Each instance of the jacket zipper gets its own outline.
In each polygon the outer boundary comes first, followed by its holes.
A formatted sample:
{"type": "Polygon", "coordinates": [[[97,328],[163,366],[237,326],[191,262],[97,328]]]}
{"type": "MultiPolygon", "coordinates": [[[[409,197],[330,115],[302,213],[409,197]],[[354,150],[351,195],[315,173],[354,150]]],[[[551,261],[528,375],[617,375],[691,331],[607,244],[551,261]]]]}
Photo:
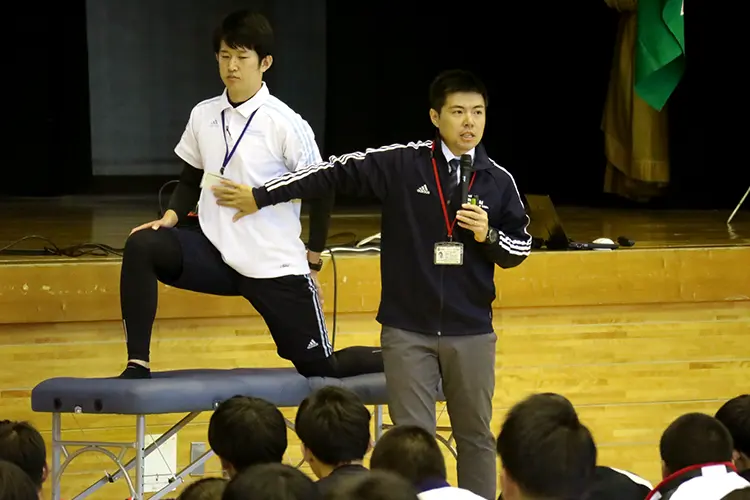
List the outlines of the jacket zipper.
{"type": "Polygon", "coordinates": [[[439,323],[439,328],[437,334],[439,336],[441,336],[443,323],[444,295],[444,285],[443,287],[444,279],[444,272],[445,266],[439,266],[440,270],[440,300],[439,323]]]}

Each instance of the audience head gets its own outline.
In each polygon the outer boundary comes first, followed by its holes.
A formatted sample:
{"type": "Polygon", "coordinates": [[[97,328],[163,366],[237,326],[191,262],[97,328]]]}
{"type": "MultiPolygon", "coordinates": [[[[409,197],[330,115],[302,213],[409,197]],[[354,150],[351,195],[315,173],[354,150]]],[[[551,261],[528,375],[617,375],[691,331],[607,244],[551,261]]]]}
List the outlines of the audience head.
{"type": "Polygon", "coordinates": [[[516,404],[507,415],[497,440],[497,451],[502,463],[501,476],[504,500],[533,499],[537,498],[552,499],[581,498],[595,472],[597,452],[593,438],[588,428],[580,422],[572,404],[562,396],[554,394],[535,394],[516,404]]]}
{"type": "Polygon", "coordinates": [[[735,465],[739,471],[750,469],[750,394],[745,394],[727,401],[716,413],[715,418],[721,422],[728,430],[732,437],[734,445],[734,453],[733,457],[735,465]]]}
{"type": "Polygon", "coordinates": [[[28,422],[0,421],[0,460],[5,460],[13,463],[19,467],[28,475],[40,491],[47,476],[46,451],[44,439],[38,431],[28,422]]]}
{"type": "Polygon", "coordinates": [[[23,469],[14,463],[6,460],[0,460],[0,499],[5,500],[38,500],[40,494],[37,486],[23,469]]]}
{"type": "Polygon", "coordinates": [[[270,463],[280,463],[287,448],[287,429],[283,416],[277,407],[263,399],[244,396],[234,396],[220,404],[211,416],[208,432],[209,445],[221,461],[223,467],[230,477],[252,465],[270,463]]]}
{"type": "Polygon", "coordinates": [[[445,480],[447,476],[445,460],[437,442],[433,435],[421,427],[408,425],[410,426],[397,426],[387,432],[378,440],[370,460],[370,466],[372,470],[385,470],[396,473],[407,479],[417,488],[429,481],[445,480]]]}
{"type": "Polygon", "coordinates": [[[316,391],[302,402],[296,415],[295,430],[303,445],[304,458],[318,478],[325,477],[338,466],[354,462],[361,462],[369,449],[371,437],[370,428],[371,414],[355,393],[341,387],[327,386],[316,391]]]}
{"type": "Polygon", "coordinates": [[[178,500],[221,500],[224,491],[226,487],[227,482],[224,478],[212,477],[205,478],[192,483],[185,488],[178,498],[178,500]]]}
{"type": "Polygon", "coordinates": [[[386,470],[374,470],[362,475],[351,476],[343,478],[336,488],[326,495],[325,500],[418,500],[417,492],[414,487],[402,476],[386,470]]]}
{"type": "Polygon", "coordinates": [[[731,435],[725,426],[717,419],[702,413],[689,413],[679,417],[669,425],[662,435],[660,442],[660,451],[662,462],[662,475],[666,477],[688,467],[701,464],[731,462],[733,454],[733,444],[731,435]]]}
{"type": "Polygon", "coordinates": [[[272,464],[268,463],[250,467],[241,472],[231,479],[223,493],[222,500],[320,500],[320,494],[315,483],[306,475],[298,469],[284,464],[272,464]]]}

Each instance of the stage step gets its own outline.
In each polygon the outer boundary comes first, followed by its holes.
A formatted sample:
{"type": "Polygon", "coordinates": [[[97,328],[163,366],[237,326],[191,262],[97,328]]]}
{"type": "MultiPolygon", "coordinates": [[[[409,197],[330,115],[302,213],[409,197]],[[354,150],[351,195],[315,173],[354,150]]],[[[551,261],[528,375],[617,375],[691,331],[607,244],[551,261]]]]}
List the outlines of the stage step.
{"type": "MultiPolygon", "coordinates": [[[[673,303],[750,300],[750,246],[625,249],[612,251],[535,252],[519,267],[508,270],[496,269],[497,296],[495,308],[673,303]]],[[[49,258],[0,260],[0,323],[24,323],[120,320],[119,289],[120,258],[82,259],[49,258]]],[[[343,313],[376,313],[380,297],[379,255],[338,254],[335,258],[338,286],[338,312],[343,313]]],[[[208,296],[161,286],[158,318],[197,318],[246,316],[256,314],[244,299],[208,296]]],[[[321,276],[327,314],[333,310],[333,264],[328,258],[321,276]]]]}

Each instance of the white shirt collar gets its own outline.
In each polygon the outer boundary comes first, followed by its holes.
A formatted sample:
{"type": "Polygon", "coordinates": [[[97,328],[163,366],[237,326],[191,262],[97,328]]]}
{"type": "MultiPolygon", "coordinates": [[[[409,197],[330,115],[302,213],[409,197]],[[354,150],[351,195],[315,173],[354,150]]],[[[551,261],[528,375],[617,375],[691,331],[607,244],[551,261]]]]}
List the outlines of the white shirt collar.
{"type": "MultiPolygon", "coordinates": [[[[453,158],[460,160],[460,157],[453,154],[447,146],[444,141],[441,141],[442,149],[443,154],[446,160],[446,162],[450,162],[453,158]]],[[[472,165],[475,157],[475,148],[473,148],[465,154],[470,154],[472,160],[472,165]]]]}
{"type": "Polygon", "coordinates": [[[229,101],[227,89],[225,88],[221,95],[222,110],[229,108],[235,109],[246,118],[248,118],[252,112],[262,105],[263,103],[270,94],[270,92],[265,82],[262,82],[261,87],[255,95],[240,105],[235,108],[229,101]]]}

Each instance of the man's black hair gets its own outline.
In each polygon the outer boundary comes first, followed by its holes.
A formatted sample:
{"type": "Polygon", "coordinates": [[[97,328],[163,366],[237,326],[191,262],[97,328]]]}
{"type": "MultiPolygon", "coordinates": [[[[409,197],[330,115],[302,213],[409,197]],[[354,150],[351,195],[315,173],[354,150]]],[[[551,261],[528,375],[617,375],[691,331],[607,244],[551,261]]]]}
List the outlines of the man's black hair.
{"type": "Polygon", "coordinates": [[[250,467],[234,477],[228,484],[221,500],[321,500],[320,493],[315,483],[306,475],[298,469],[285,464],[265,464],[250,467]]]}
{"type": "Polygon", "coordinates": [[[597,457],[597,450],[589,429],[581,423],[572,404],[563,396],[548,393],[533,395],[516,404],[508,413],[497,440],[497,450],[504,469],[527,496],[555,499],[580,498],[585,492],[595,472],[597,457]]]}
{"type": "Polygon", "coordinates": [[[325,500],[418,500],[416,488],[400,475],[386,470],[375,470],[364,474],[345,477],[338,483],[338,487],[327,496],[325,500]]]}
{"type": "Polygon", "coordinates": [[[393,427],[379,439],[373,451],[370,461],[370,469],[387,470],[400,474],[416,486],[431,480],[445,480],[447,476],[445,459],[434,436],[422,427],[411,425],[393,427]]]}
{"type": "Polygon", "coordinates": [[[209,423],[208,436],[209,445],[216,455],[232,465],[237,473],[249,466],[266,463],[280,463],[287,448],[287,430],[284,418],[279,409],[268,401],[258,398],[243,396],[234,396],[220,404],[212,415],[209,423]]]}
{"type": "Polygon", "coordinates": [[[482,95],[486,108],[488,105],[488,94],[484,83],[474,74],[465,70],[455,69],[440,73],[432,82],[429,89],[429,98],[430,108],[440,113],[449,95],[460,92],[467,93],[477,93],[482,95]]]}
{"type": "Polygon", "coordinates": [[[201,479],[190,484],[183,490],[177,500],[220,500],[227,484],[227,479],[216,477],[209,477],[201,479]]]}
{"type": "Polygon", "coordinates": [[[0,422],[0,460],[5,460],[14,463],[23,470],[32,480],[38,489],[42,489],[46,467],[46,449],[44,440],[38,430],[29,423],[4,420],[0,422]]]}
{"type": "Polygon", "coordinates": [[[715,418],[721,422],[729,431],[732,436],[734,444],[734,449],[750,457],[750,394],[744,394],[731,399],[722,405],[715,415],[715,418]]]}
{"type": "Polygon", "coordinates": [[[660,440],[660,454],[668,473],[672,474],[687,467],[695,465],[712,463],[731,462],[733,457],[733,441],[729,430],[716,418],[706,414],[696,412],[684,414],[672,422],[663,433],[660,440]]]}
{"type": "Polygon", "coordinates": [[[4,460],[0,460],[0,499],[5,500],[39,500],[39,492],[37,487],[32,480],[21,467],[12,462],[4,460]]]}
{"type": "Polygon", "coordinates": [[[316,391],[305,399],[299,406],[295,421],[295,430],[298,437],[317,459],[326,464],[332,466],[353,461],[361,461],[367,452],[371,438],[370,428],[371,414],[357,395],[349,390],[334,386],[326,386],[316,391]]]}
{"type": "Polygon", "coordinates": [[[227,15],[215,30],[212,39],[214,54],[219,52],[222,41],[231,48],[236,49],[244,48],[249,50],[253,50],[257,53],[259,62],[269,55],[273,54],[274,37],[272,28],[267,18],[259,13],[247,10],[240,10],[227,15]]]}

